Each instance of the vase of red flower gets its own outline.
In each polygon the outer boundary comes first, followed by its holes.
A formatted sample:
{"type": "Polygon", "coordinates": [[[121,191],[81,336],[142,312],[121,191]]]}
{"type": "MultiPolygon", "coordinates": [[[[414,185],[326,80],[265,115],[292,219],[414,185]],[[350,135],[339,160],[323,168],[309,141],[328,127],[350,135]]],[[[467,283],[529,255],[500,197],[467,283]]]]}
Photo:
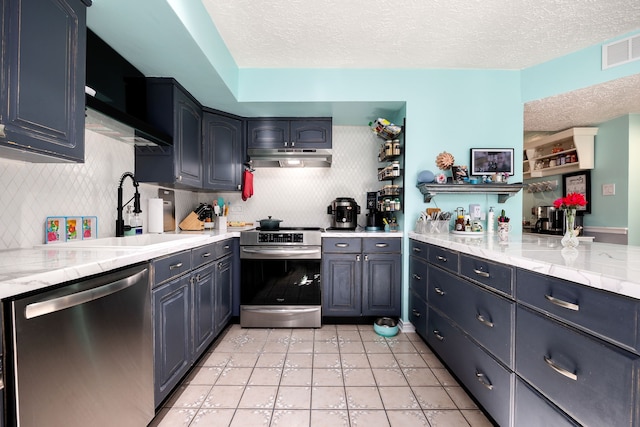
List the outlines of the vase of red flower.
{"type": "Polygon", "coordinates": [[[577,193],[569,193],[566,197],[562,197],[554,201],[554,207],[565,210],[566,231],[561,241],[562,247],[575,248],[579,245],[578,234],[575,228],[575,220],[577,208],[580,207],[586,206],[587,202],[583,194],[577,193]]]}

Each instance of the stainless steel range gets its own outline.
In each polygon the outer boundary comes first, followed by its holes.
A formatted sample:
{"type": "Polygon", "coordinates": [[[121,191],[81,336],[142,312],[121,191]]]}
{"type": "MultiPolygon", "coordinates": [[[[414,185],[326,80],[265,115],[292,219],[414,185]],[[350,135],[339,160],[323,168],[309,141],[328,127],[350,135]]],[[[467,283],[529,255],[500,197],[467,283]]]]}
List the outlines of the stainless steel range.
{"type": "Polygon", "coordinates": [[[281,228],[277,230],[263,230],[259,229],[241,232],[240,241],[241,275],[241,300],[240,323],[242,327],[267,327],[308,328],[321,326],[321,228],[281,228]]]}

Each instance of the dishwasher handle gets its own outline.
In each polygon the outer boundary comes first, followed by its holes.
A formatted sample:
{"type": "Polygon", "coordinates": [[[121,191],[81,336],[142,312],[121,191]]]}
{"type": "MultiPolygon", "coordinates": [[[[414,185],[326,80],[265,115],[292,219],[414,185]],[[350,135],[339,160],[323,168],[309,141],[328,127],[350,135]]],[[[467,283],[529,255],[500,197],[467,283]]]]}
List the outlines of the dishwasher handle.
{"type": "Polygon", "coordinates": [[[116,281],[94,288],[63,296],[28,304],[25,308],[25,318],[30,319],[49,314],[102,298],[132,286],[148,271],[145,269],[132,275],[116,281]]]}

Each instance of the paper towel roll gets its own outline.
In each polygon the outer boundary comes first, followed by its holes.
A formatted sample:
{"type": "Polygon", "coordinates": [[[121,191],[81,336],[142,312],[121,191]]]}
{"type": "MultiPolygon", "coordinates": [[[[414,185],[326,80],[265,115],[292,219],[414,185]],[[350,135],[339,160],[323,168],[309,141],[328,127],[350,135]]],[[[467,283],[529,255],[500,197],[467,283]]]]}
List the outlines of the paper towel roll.
{"type": "Polygon", "coordinates": [[[148,202],[148,225],[147,229],[148,233],[163,233],[164,228],[163,221],[163,199],[159,198],[150,198],[148,202]]]}

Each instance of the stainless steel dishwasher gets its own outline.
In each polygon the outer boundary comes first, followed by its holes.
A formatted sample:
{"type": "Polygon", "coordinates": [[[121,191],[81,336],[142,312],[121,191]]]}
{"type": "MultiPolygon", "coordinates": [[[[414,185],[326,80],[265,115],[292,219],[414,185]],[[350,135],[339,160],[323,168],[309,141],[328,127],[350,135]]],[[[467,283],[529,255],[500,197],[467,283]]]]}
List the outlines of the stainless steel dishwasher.
{"type": "Polygon", "coordinates": [[[17,426],[130,426],[135,427],[146,426],[154,416],[153,383],[153,362],[150,283],[147,263],[112,272],[74,283],[49,291],[10,302],[11,334],[7,377],[12,383],[6,387],[15,401],[15,407],[9,408],[9,419],[15,418],[17,426]]]}

